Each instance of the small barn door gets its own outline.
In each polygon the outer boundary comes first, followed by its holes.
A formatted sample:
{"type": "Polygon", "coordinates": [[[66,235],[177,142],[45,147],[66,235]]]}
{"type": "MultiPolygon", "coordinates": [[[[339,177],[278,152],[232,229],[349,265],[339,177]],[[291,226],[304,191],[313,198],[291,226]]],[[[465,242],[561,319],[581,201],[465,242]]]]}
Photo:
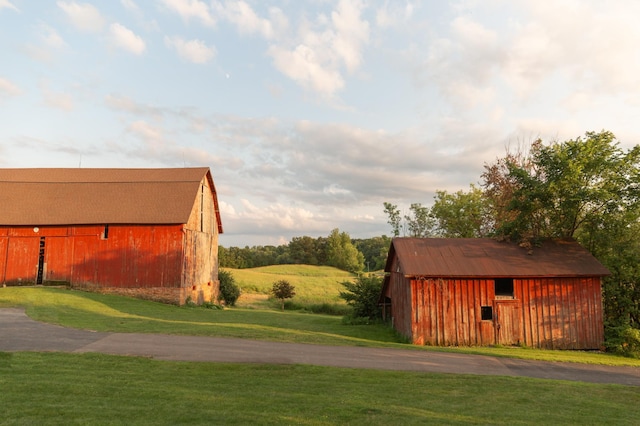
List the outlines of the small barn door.
{"type": "Polygon", "coordinates": [[[496,317],[495,321],[496,335],[496,340],[498,344],[505,345],[517,345],[523,342],[521,322],[521,309],[517,302],[511,301],[495,301],[496,311],[496,317]]]}
{"type": "Polygon", "coordinates": [[[38,264],[36,280],[36,284],[41,285],[45,277],[44,268],[45,270],[45,237],[40,237],[39,247],[38,264]]]}

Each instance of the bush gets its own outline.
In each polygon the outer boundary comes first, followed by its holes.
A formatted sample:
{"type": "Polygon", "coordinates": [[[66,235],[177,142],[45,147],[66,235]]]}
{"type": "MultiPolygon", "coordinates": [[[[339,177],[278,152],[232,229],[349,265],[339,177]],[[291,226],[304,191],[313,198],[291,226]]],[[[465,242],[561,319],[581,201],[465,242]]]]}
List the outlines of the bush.
{"type": "Polygon", "coordinates": [[[612,327],[608,328],[606,333],[605,344],[607,351],[628,357],[636,358],[640,358],[640,330],[627,326],[620,326],[618,327],[612,327]]]}
{"type": "Polygon", "coordinates": [[[281,280],[274,282],[271,292],[274,296],[281,301],[281,309],[284,310],[285,300],[291,298],[295,295],[295,287],[290,284],[287,280],[281,280]]]}
{"type": "Polygon", "coordinates": [[[235,279],[230,271],[220,270],[218,274],[220,285],[220,293],[218,297],[218,301],[224,301],[225,305],[230,306],[234,306],[241,293],[240,289],[235,282],[235,279]]]}
{"type": "MultiPolygon", "coordinates": [[[[382,278],[371,276],[366,276],[362,275],[357,278],[355,282],[346,281],[341,284],[345,287],[345,291],[340,291],[340,297],[345,300],[347,304],[353,308],[353,316],[356,318],[363,318],[369,320],[377,320],[381,318],[382,314],[378,304],[382,288],[382,278]]],[[[356,321],[351,323],[358,323],[356,321]]]]}

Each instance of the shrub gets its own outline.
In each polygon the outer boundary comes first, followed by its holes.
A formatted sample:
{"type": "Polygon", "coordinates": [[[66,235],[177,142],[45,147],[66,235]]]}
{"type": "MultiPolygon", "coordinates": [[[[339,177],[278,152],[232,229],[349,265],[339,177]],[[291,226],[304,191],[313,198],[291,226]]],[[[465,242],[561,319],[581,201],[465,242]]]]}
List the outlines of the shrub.
{"type": "Polygon", "coordinates": [[[292,298],[295,294],[295,287],[290,284],[287,280],[281,280],[274,282],[271,292],[275,297],[281,301],[281,309],[284,310],[284,304],[285,299],[292,298]]]}
{"type": "Polygon", "coordinates": [[[230,306],[234,306],[241,293],[240,288],[236,285],[235,279],[230,271],[220,270],[218,274],[220,285],[220,293],[218,297],[218,301],[224,301],[225,305],[230,306]]]}
{"type": "MultiPolygon", "coordinates": [[[[345,290],[340,292],[339,296],[347,302],[353,309],[353,316],[356,318],[364,318],[370,320],[377,320],[381,318],[381,310],[378,305],[379,300],[382,288],[382,278],[371,276],[366,276],[362,275],[357,278],[355,282],[346,281],[342,283],[345,290]]],[[[351,323],[360,323],[356,321],[351,323]]]]}
{"type": "Polygon", "coordinates": [[[621,355],[634,358],[640,358],[640,330],[627,326],[621,326],[617,327],[611,327],[607,329],[605,346],[608,351],[621,355]]]}

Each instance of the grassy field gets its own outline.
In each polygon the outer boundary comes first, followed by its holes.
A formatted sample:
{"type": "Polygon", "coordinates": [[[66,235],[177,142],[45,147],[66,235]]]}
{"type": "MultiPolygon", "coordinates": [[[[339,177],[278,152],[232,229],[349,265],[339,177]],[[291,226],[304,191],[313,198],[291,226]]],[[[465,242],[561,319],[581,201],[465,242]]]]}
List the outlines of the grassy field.
{"type": "Polygon", "coordinates": [[[339,292],[343,289],[341,282],[351,280],[356,276],[352,274],[332,267],[303,265],[274,265],[259,268],[241,269],[221,268],[232,273],[243,294],[239,302],[239,306],[267,307],[276,305],[276,303],[266,303],[270,294],[271,289],[274,282],[282,279],[286,280],[295,287],[296,296],[293,301],[296,305],[329,304],[344,305],[344,301],[339,298],[339,292]]]}
{"type": "Polygon", "coordinates": [[[24,353],[0,353],[0,425],[40,424],[55,425],[174,425],[178,424],[273,425],[416,425],[421,424],[456,425],[467,424],[498,425],[634,425],[640,417],[640,393],[637,388],[520,378],[433,374],[364,370],[292,365],[263,365],[173,362],[93,354],[24,353]]]}

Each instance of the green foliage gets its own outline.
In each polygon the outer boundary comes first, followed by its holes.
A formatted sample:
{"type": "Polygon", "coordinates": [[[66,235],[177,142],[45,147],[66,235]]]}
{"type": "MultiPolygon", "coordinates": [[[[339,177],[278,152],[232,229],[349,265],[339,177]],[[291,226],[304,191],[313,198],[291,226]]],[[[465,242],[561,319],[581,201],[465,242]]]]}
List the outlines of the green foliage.
{"type": "Polygon", "coordinates": [[[539,142],[532,147],[531,156],[532,167],[524,167],[513,163],[509,164],[509,175],[516,187],[509,207],[517,216],[508,224],[504,232],[517,239],[534,239],[542,237],[575,237],[580,229],[587,225],[593,227],[606,222],[616,213],[635,209],[640,203],[640,146],[624,153],[611,132],[604,131],[599,133],[587,132],[584,139],[580,138],[546,146],[539,142]]]}
{"type": "Polygon", "coordinates": [[[492,227],[493,221],[490,216],[488,202],[481,189],[471,184],[469,192],[459,191],[455,193],[449,193],[446,191],[437,191],[434,204],[431,208],[430,214],[435,222],[435,233],[439,236],[449,238],[478,238],[488,236],[492,231],[492,227]]]}
{"type": "Polygon", "coordinates": [[[628,326],[608,327],[606,334],[606,346],[608,351],[624,356],[634,358],[640,358],[640,329],[633,328],[628,326]]]}
{"type": "Polygon", "coordinates": [[[345,232],[341,232],[336,228],[331,233],[327,239],[327,245],[326,249],[327,257],[327,264],[343,270],[355,273],[362,271],[364,267],[364,257],[353,244],[349,235],[345,232]]]}
{"type": "Polygon", "coordinates": [[[279,280],[274,282],[271,291],[275,298],[279,299],[281,302],[281,308],[284,312],[285,303],[285,299],[289,299],[294,297],[296,293],[295,292],[295,287],[290,284],[287,280],[279,280]]]}
{"type": "Polygon", "coordinates": [[[387,260],[388,252],[391,242],[391,238],[385,235],[381,235],[383,236],[366,239],[358,239],[354,240],[355,247],[363,254],[366,267],[366,272],[377,271],[384,269],[387,260]]]}
{"type": "Polygon", "coordinates": [[[365,318],[369,320],[376,320],[381,318],[381,310],[378,303],[382,289],[382,278],[374,276],[369,276],[361,275],[354,282],[346,281],[342,283],[345,290],[340,292],[340,297],[345,300],[347,304],[353,308],[353,317],[358,318],[365,318]]]}
{"type": "Polygon", "coordinates": [[[325,243],[325,239],[321,238],[316,239],[306,236],[301,237],[293,237],[288,246],[290,262],[296,264],[319,265],[326,263],[325,243]]]}
{"type": "Polygon", "coordinates": [[[383,203],[385,213],[388,217],[388,222],[392,228],[392,232],[394,237],[400,237],[401,221],[401,215],[397,205],[386,202],[383,203]]]}
{"type": "Polygon", "coordinates": [[[220,301],[224,301],[227,306],[235,306],[237,300],[240,296],[241,292],[240,288],[236,285],[235,279],[233,275],[230,271],[226,270],[219,270],[218,274],[220,285],[220,293],[218,299],[220,301]]]}
{"type": "Polygon", "coordinates": [[[430,214],[429,208],[425,207],[420,203],[411,203],[409,210],[411,215],[405,215],[404,218],[406,222],[409,236],[414,237],[427,237],[431,236],[434,226],[434,222],[430,214]]]}

